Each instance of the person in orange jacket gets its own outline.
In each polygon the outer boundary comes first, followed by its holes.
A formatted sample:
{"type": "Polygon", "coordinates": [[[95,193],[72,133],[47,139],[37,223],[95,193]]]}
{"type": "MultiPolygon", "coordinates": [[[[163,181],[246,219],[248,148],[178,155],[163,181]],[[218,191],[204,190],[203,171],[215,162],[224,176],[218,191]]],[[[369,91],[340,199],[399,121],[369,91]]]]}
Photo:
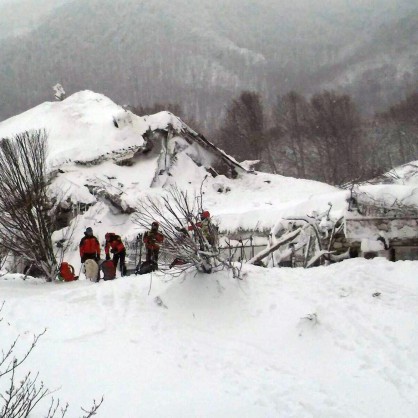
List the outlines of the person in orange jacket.
{"type": "Polygon", "coordinates": [[[79,251],[82,264],[88,259],[94,259],[97,263],[100,259],[100,246],[99,242],[95,236],[93,235],[93,231],[91,227],[88,227],[84,233],[84,237],[81,240],[79,246],[79,251]]]}
{"type": "Polygon", "coordinates": [[[164,235],[158,231],[159,227],[159,223],[157,221],[153,221],[151,226],[151,230],[146,232],[143,237],[143,241],[145,245],[147,251],[146,256],[146,262],[153,262],[158,266],[158,259],[160,247],[164,240],[164,235]]]}
{"type": "Polygon", "coordinates": [[[120,236],[113,233],[106,233],[105,237],[106,241],[105,248],[106,260],[110,260],[110,256],[109,252],[113,254],[113,261],[115,268],[120,260],[120,268],[121,274],[123,277],[126,273],[125,256],[126,258],[126,250],[120,236]]]}

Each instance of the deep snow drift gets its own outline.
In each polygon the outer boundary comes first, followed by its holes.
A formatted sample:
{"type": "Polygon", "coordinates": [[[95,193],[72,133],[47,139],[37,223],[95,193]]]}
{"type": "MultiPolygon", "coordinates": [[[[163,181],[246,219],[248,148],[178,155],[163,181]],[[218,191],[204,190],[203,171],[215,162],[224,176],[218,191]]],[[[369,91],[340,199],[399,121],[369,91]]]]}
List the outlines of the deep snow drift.
{"type": "MultiPolygon", "coordinates": [[[[32,333],[48,328],[35,351],[25,364],[27,368],[40,371],[43,380],[52,388],[60,387],[59,396],[72,404],[71,416],[77,416],[78,405],[89,405],[92,398],[106,397],[99,416],[107,418],[148,416],[153,417],[387,417],[414,418],[418,407],[416,389],[418,381],[418,262],[390,262],[383,259],[354,259],[330,266],[311,269],[269,269],[246,267],[243,281],[234,280],[225,273],[192,276],[171,280],[158,273],[151,276],[128,277],[109,282],[91,283],[84,280],[72,283],[46,284],[34,279],[25,282],[15,276],[0,278],[0,295],[6,302],[0,327],[0,340],[3,346],[19,333],[22,347],[30,343],[32,333]]],[[[44,416],[38,412],[33,418],[44,416]]]]}

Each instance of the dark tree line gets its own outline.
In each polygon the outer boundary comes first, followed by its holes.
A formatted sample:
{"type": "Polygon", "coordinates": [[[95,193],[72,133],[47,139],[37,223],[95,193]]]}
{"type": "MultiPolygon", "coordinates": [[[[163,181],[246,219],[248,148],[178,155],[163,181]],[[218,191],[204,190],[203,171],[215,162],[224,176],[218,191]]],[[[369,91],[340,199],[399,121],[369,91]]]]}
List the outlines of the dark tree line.
{"type": "Polygon", "coordinates": [[[227,110],[225,121],[220,133],[221,145],[226,151],[234,155],[238,160],[249,159],[260,159],[262,155],[264,146],[264,115],[263,106],[259,94],[251,92],[244,91],[238,99],[234,99],[227,110]]]}
{"type": "Polygon", "coordinates": [[[418,92],[415,92],[399,103],[389,108],[388,111],[378,114],[374,120],[371,130],[374,135],[382,142],[385,153],[381,158],[385,158],[392,167],[409,161],[418,159],[418,92]]]}
{"type": "MultiPolygon", "coordinates": [[[[223,104],[248,86],[261,94],[270,107],[278,94],[295,88],[305,93],[311,92],[319,85],[329,84],[350,74],[352,81],[347,87],[363,111],[386,108],[386,104],[396,102],[418,78],[414,37],[416,33],[416,14],[410,12],[400,21],[405,12],[403,7],[397,7],[392,25],[378,25],[380,29],[375,31],[376,16],[380,20],[387,5],[376,5],[371,15],[366,7],[363,13],[341,4],[330,6],[336,19],[325,19],[319,2],[312,1],[286,17],[286,25],[277,25],[288,6],[283,1],[259,0],[254,14],[254,1],[245,0],[201,0],[191,9],[184,0],[152,2],[134,0],[114,1],[80,0],[66,1],[65,7],[52,8],[52,4],[62,4],[64,0],[46,0],[35,2],[36,10],[19,10],[19,2],[1,2],[0,51],[0,120],[17,114],[51,98],[51,87],[58,82],[63,83],[68,95],[86,88],[105,94],[116,102],[149,105],[155,102],[180,102],[188,118],[193,118],[206,128],[219,127],[223,104]],[[46,16],[35,30],[28,32],[41,13],[46,16]],[[21,37],[12,38],[13,33],[24,23],[24,32],[21,37]],[[380,59],[382,55],[392,57],[390,64],[380,59]],[[373,21],[373,28],[367,26],[364,19],[373,21]],[[370,60],[381,64],[370,68],[370,60]],[[351,41],[356,37],[356,47],[351,41]],[[352,71],[361,67],[363,71],[352,71]]],[[[414,0],[399,0],[399,2],[412,4],[414,0]]]]}
{"type": "Polygon", "coordinates": [[[333,91],[325,91],[315,94],[308,98],[294,91],[278,97],[274,107],[269,114],[264,110],[260,93],[245,91],[228,106],[222,126],[217,135],[217,142],[225,151],[240,160],[261,160],[261,169],[282,174],[319,180],[334,184],[341,184],[354,180],[369,179],[397,165],[418,159],[418,93],[414,93],[405,100],[387,111],[368,119],[362,118],[351,96],[333,91]]]}

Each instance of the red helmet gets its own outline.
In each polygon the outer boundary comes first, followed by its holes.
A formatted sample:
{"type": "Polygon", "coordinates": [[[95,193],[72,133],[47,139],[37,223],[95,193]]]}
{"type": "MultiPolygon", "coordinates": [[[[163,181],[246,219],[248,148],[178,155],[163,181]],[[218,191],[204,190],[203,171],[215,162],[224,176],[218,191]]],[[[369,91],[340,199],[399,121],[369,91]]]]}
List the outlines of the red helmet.
{"type": "Polygon", "coordinates": [[[116,234],[112,233],[114,232],[110,233],[109,232],[105,234],[105,237],[106,241],[110,241],[108,240],[114,235],[116,234]]]}
{"type": "Polygon", "coordinates": [[[210,217],[210,215],[209,211],[203,211],[200,216],[201,216],[201,219],[206,219],[210,217]]]}

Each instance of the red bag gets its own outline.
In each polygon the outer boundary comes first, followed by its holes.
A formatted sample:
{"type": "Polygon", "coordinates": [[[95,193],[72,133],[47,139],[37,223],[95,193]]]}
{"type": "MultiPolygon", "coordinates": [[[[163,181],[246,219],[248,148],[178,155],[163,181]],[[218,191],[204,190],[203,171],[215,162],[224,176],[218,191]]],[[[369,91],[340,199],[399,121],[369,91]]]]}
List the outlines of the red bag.
{"type": "Polygon", "coordinates": [[[68,263],[66,262],[62,262],[60,266],[59,273],[60,280],[67,281],[65,282],[77,280],[79,278],[75,276],[74,271],[74,267],[68,263]]]}
{"type": "Polygon", "coordinates": [[[101,271],[103,271],[103,275],[104,275],[103,279],[106,281],[107,280],[111,280],[115,279],[116,275],[116,268],[113,261],[111,260],[107,260],[102,263],[100,267],[101,271]]]}

